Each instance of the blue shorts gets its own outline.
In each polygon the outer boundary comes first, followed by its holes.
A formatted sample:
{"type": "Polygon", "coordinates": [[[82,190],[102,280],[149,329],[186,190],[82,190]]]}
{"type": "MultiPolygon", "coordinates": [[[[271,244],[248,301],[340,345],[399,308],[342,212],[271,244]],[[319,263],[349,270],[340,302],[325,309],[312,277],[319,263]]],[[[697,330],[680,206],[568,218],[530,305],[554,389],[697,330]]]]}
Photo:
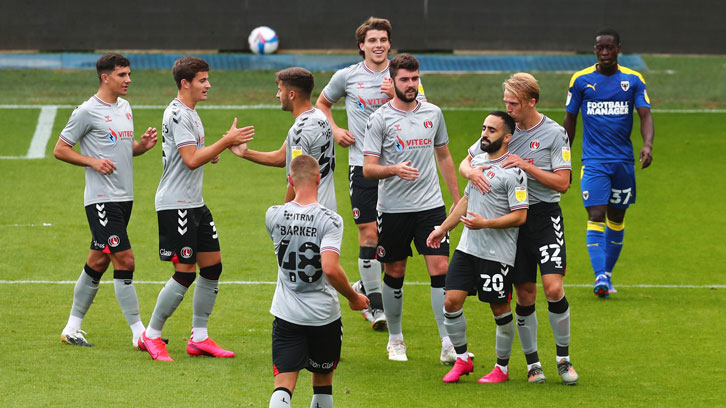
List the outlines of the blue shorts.
{"type": "Polygon", "coordinates": [[[584,205],[586,207],[602,205],[607,205],[614,208],[627,209],[630,204],[634,204],[636,200],[636,188],[634,163],[626,162],[588,162],[582,165],[581,174],[581,188],[584,205]]]}

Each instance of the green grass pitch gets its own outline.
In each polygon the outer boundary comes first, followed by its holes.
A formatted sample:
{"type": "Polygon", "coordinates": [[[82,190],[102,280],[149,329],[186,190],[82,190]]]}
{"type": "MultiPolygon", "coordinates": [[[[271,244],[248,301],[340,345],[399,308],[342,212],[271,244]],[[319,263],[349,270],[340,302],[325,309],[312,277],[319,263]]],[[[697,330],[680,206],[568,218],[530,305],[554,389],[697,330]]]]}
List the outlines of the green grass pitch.
{"type": "MultiPolygon", "coordinates": [[[[421,256],[409,260],[403,322],[410,362],[388,362],[385,350],[387,334],[374,332],[342,299],[344,333],[342,359],[333,381],[336,407],[618,406],[723,406],[726,359],[723,355],[726,278],[722,270],[726,252],[721,242],[726,220],[721,204],[725,196],[724,167],[720,155],[726,148],[722,127],[726,113],[661,111],[657,109],[723,109],[724,58],[647,57],[651,73],[645,72],[654,106],[656,134],[653,166],[637,171],[638,202],[628,210],[626,243],[613,277],[620,293],[603,302],[591,294],[593,277],[584,243],[586,217],[579,191],[580,133],[573,147],[573,184],[562,200],[568,251],[568,272],[565,282],[572,315],[571,357],[581,379],[577,387],[562,387],[555,365],[554,343],[541,290],[538,298],[539,350],[548,382],[537,385],[527,384],[524,358],[515,339],[508,384],[485,385],[475,383],[494,366],[494,324],[488,306],[470,297],[465,305],[470,350],[476,354],[474,373],[455,384],[443,384],[440,379],[449,369],[438,364],[439,343],[429,300],[428,279],[421,256]],[[688,79],[707,71],[714,74],[711,88],[688,79]]],[[[235,359],[189,358],[184,351],[191,324],[191,291],[164,329],[174,363],[163,365],[132,349],[130,332],[120,311],[107,273],[83,326],[95,348],[80,348],[62,345],[58,339],[71,307],[73,285],[60,281],[76,281],[87,255],[90,238],[83,208],[83,169],[54,160],[51,150],[72,109],[59,108],[44,160],[0,159],[0,250],[0,330],[3,334],[0,367],[0,406],[239,406],[266,407],[273,388],[269,307],[276,277],[275,255],[264,227],[264,211],[284,198],[284,170],[255,165],[225,152],[219,165],[206,165],[204,196],[219,229],[224,267],[218,300],[210,324],[210,333],[220,344],[238,352],[235,359]],[[21,283],[17,281],[48,281],[52,283],[21,283]]],[[[136,280],[150,282],[136,284],[144,323],[148,322],[159,291],[172,272],[171,266],[158,260],[157,228],[153,200],[161,172],[161,150],[160,146],[135,160],[135,201],[129,232],[136,258],[136,280]]],[[[423,76],[430,102],[469,110],[444,110],[456,164],[466,155],[466,149],[479,135],[482,120],[491,107],[501,107],[501,82],[507,74],[450,76],[428,74],[423,76]]],[[[0,71],[3,104],[78,104],[96,91],[94,72],[0,71]]],[[[291,114],[274,109],[200,110],[209,142],[216,140],[238,115],[240,123],[256,125],[255,150],[278,149],[293,121],[291,114]]],[[[209,104],[276,104],[273,75],[269,72],[212,72],[209,104]]],[[[39,108],[0,109],[0,156],[24,156],[34,132],[39,108]]],[[[347,150],[337,147],[336,177],[339,211],[346,222],[341,261],[351,281],[357,280],[357,240],[347,195],[347,150]]],[[[175,95],[169,72],[135,71],[128,99],[135,105],[164,105],[175,95]]],[[[543,86],[542,112],[560,122],[569,74],[536,74],[543,86]]],[[[159,124],[163,109],[134,109],[136,133],[159,124]]],[[[293,400],[296,407],[310,406],[310,374],[302,372],[293,400]]],[[[317,73],[316,97],[331,73],[317,73]]],[[[335,110],[336,120],[345,124],[345,111],[335,110]]],[[[640,147],[637,119],[632,140],[640,147]]],[[[451,236],[457,243],[461,226],[451,236]]],[[[451,199],[443,186],[446,203],[451,199]]]]}

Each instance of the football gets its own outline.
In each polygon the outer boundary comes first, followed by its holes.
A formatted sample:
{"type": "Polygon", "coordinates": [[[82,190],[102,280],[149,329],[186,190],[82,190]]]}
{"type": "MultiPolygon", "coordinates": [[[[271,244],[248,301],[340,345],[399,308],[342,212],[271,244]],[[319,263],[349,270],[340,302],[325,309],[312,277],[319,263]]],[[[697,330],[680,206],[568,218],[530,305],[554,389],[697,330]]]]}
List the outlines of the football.
{"type": "Polygon", "coordinates": [[[275,31],[269,27],[265,26],[261,26],[252,30],[248,39],[250,50],[255,54],[273,54],[278,48],[279,42],[278,37],[275,31]]]}

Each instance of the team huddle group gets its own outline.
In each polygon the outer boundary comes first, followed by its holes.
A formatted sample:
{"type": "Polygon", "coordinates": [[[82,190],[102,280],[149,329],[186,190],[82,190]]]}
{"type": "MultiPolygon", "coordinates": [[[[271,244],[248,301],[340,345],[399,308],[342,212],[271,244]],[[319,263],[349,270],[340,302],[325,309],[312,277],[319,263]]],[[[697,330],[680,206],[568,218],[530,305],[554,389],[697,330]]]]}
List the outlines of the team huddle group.
{"type": "Polygon", "coordinates": [[[442,109],[426,101],[415,56],[400,54],[389,61],[391,26],[388,20],[370,17],[355,32],[362,61],[336,72],[313,106],[314,77],[308,70],[296,67],[277,72],[276,79],[282,109],[291,112],[295,120],[279,150],[262,153],[248,148],[256,133],[253,126],[238,127],[237,119],[220,139],[207,147],[202,121],[195,109],[211,88],[208,63],[197,57],[180,57],[171,69],[179,94],[166,108],[161,126],[163,171],[155,199],[158,222],[160,259],[174,263],[174,273],[159,293],[148,327],[142,323],[133,279],[134,257],[126,230],[133,204],[132,157],[146,152],[157,144],[157,130],[151,127],[136,141],[131,107],[123,98],[130,83],[130,62],[119,54],[106,54],[97,61],[99,92],[74,110],[54,149],[55,158],[85,167],[86,181],[84,203],[92,237],[88,259],[75,286],[73,304],[60,341],[73,345],[91,346],[80,326],[97,292],[101,276],[112,262],[116,296],[132,332],[132,346],[148,352],[154,360],[172,361],[161,331],[194,281],[192,328],[186,351],[193,356],[234,357],[235,353],[218,346],[208,335],[208,321],[216,299],[222,264],[216,225],[202,197],[204,164],[217,162],[225,150],[258,164],[286,168],[288,184],[284,204],[270,207],[264,219],[277,256],[278,276],[273,302],[272,356],[275,384],[269,407],[289,407],[300,369],[312,371],[313,407],[333,407],[332,378],[340,357],[342,329],[339,293],[379,331],[388,331],[388,359],[408,361],[402,328],[403,284],[412,241],[424,259],[430,278],[431,304],[441,342],[440,363],[453,366],[442,380],[449,384],[474,371],[474,354],[468,351],[463,304],[470,294],[490,305],[496,328],[496,365],[478,383],[497,383],[509,380],[509,362],[516,330],[526,359],[528,382],[546,381],[537,350],[536,283],[539,269],[556,346],[556,366],[564,384],[575,385],[579,378],[570,360],[570,309],[563,288],[567,257],[560,200],[571,184],[571,146],[580,109],[584,113],[582,195],[588,213],[587,244],[595,275],[594,294],[604,298],[615,292],[610,276],[623,243],[625,209],[635,201],[634,157],[630,136],[634,108],[640,115],[644,146],[639,155],[644,168],[652,161],[653,124],[643,76],[616,63],[621,43],[617,32],[605,29],[594,37],[598,63],[573,75],[568,94],[564,127],[537,111],[540,87],[533,76],[524,72],[511,75],[503,84],[504,111],[494,111],[485,116],[480,137],[474,141],[458,169],[468,182],[461,196],[442,109]],[[351,285],[339,262],[344,220],[337,212],[334,180],[336,144],[349,150],[349,190],[353,219],[358,228],[360,280],[351,285]],[[330,108],[344,97],[348,120],[348,129],[336,125],[330,108]],[[449,232],[463,222],[462,236],[450,259],[449,232]],[[447,212],[439,183],[439,171],[454,204],[447,212]],[[514,293],[517,301],[513,314],[510,303],[514,293]]]}

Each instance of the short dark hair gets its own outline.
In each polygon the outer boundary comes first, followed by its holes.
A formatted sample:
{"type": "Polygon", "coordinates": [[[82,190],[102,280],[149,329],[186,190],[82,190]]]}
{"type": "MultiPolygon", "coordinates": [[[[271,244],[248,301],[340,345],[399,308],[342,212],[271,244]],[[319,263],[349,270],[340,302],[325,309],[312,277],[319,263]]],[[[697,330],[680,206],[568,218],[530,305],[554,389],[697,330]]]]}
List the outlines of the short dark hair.
{"type": "Polygon", "coordinates": [[[389,42],[391,41],[392,29],[390,22],[386,19],[373,17],[369,17],[366,21],[361,24],[356,30],[355,35],[357,42],[359,53],[362,56],[364,56],[364,52],[360,49],[359,45],[365,42],[365,38],[368,31],[373,30],[379,30],[387,32],[389,42]]]}
{"type": "Polygon", "coordinates": [[[503,120],[505,127],[505,134],[513,134],[515,130],[515,121],[510,115],[505,112],[501,111],[493,111],[487,116],[495,116],[500,118],[503,120]]]}
{"type": "Polygon", "coordinates": [[[389,73],[391,78],[394,79],[399,69],[404,69],[410,71],[415,71],[419,70],[419,63],[417,59],[413,56],[407,53],[403,53],[398,55],[390,61],[389,68],[389,73]]]}
{"type": "Polygon", "coordinates": [[[97,60],[96,67],[98,77],[100,82],[102,74],[108,74],[114,71],[117,66],[124,67],[130,67],[130,61],[125,57],[119,54],[115,53],[109,53],[102,56],[97,60]]]}
{"type": "Polygon", "coordinates": [[[597,37],[604,36],[612,36],[614,39],[616,44],[619,46],[621,45],[620,37],[618,33],[618,32],[611,28],[606,28],[601,30],[595,35],[595,39],[596,41],[597,37]]]}
{"type": "Polygon", "coordinates": [[[210,69],[209,64],[204,60],[200,58],[191,56],[185,56],[176,60],[172,69],[172,73],[178,89],[181,89],[181,81],[184,79],[191,82],[198,72],[208,72],[210,69]]]}
{"type": "Polygon", "coordinates": [[[291,88],[299,92],[303,97],[310,98],[311,95],[314,88],[314,78],[312,73],[306,69],[299,67],[291,67],[277,72],[276,77],[276,81],[279,85],[281,83],[286,87],[291,88]]]}

